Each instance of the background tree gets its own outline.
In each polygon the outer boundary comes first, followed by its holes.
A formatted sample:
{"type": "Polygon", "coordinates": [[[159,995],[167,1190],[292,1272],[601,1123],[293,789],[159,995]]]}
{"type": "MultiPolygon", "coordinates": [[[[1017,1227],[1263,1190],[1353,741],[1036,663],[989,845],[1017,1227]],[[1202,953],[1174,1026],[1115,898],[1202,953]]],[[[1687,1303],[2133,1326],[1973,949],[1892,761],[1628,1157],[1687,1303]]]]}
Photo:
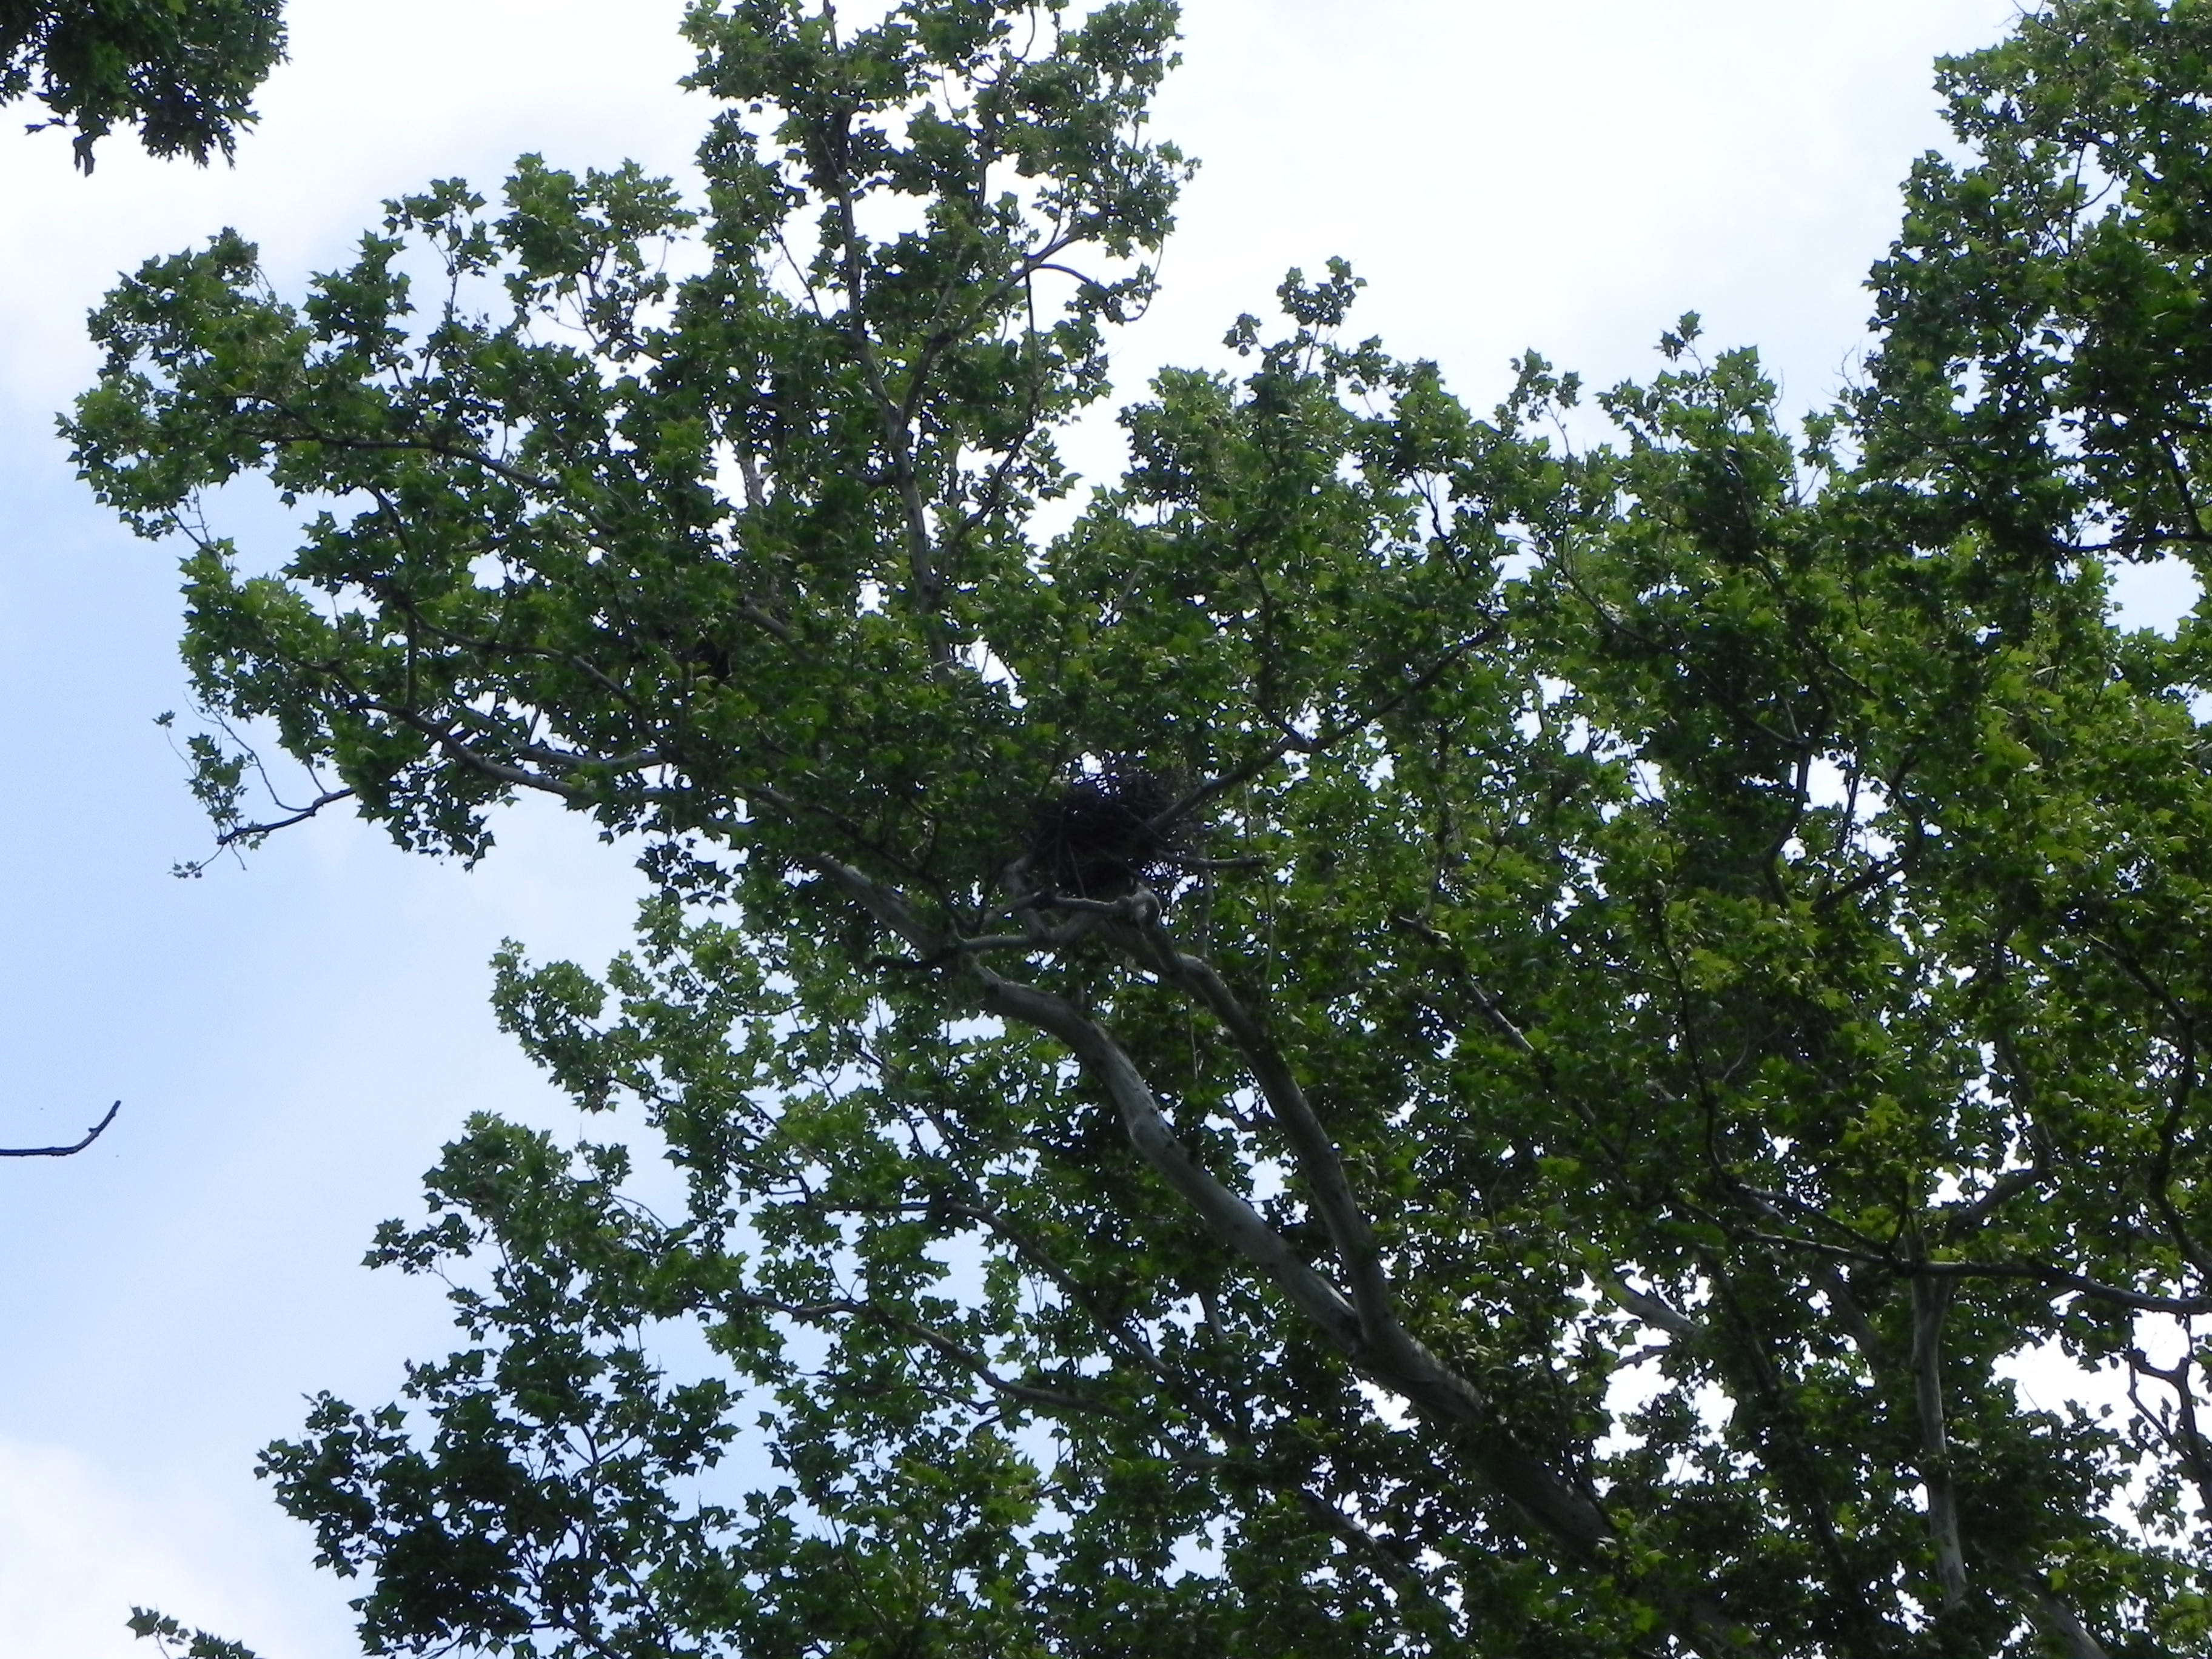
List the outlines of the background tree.
{"type": "MultiPolygon", "coordinates": [[[[1750,353],[1701,358],[1686,319],[1656,380],[1599,397],[1611,443],[1565,444],[1581,388],[1531,355],[1506,405],[1474,419],[1421,366],[1345,338],[1351,274],[1285,282],[1282,338],[1237,322],[1238,374],[1174,372],[1125,416],[1130,471],[1049,537],[1033,528],[1068,486],[1051,434],[1104,388],[1103,330],[1146,301],[1182,163],[1142,126],[1174,21],[1168,6],[911,3],[861,31],[775,0],[695,9],[699,87],[719,97],[703,221],[634,168],[574,179],[526,157],[498,213],[457,182],[407,201],[297,308],[268,293],[239,238],[150,265],[98,318],[111,363],[72,428],[88,477],[144,532],[191,533],[189,658],[210,710],[292,754],[405,846],[481,857],[498,802],[539,790],[638,840],[662,893],[608,975],[502,961],[501,1017],[583,1106],[640,1103],[688,1192],[672,1217],[631,1195],[632,1154],[479,1120],[431,1178],[431,1223],[386,1230],[378,1260],[452,1276],[470,1344],[373,1413],[329,1399],[266,1468],[362,1600],[370,1647],[583,1653],[2129,1653],[2202,1644],[2208,1459],[2192,1321],[2211,1310],[2197,1066],[2209,807],[2194,623],[2171,642],[2111,626],[2105,561],[2196,548],[2208,7],[2056,5],[1946,73],[1966,166],[1916,173],[1866,393],[1790,435],[1750,353]],[[301,550],[269,576],[198,530],[201,492],[255,469],[310,513],[301,550]],[[2037,1406],[2008,1374],[2028,1353],[2124,1375],[2133,1413],[2037,1406]],[[738,1494],[708,1471],[757,1420],[784,1479],[738,1494]]],[[[199,787],[230,841],[252,842],[252,757],[218,732],[199,741],[199,787]]]]}
{"type": "Polygon", "coordinates": [[[216,150],[232,155],[238,129],[252,122],[252,94],[283,56],[282,0],[0,0],[0,105],[31,97],[51,113],[40,125],[73,128],[76,165],[89,173],[97,142],[119,122],[134,127],[149,152],[161,157],[185,155],[203,165],[216,150]]]}

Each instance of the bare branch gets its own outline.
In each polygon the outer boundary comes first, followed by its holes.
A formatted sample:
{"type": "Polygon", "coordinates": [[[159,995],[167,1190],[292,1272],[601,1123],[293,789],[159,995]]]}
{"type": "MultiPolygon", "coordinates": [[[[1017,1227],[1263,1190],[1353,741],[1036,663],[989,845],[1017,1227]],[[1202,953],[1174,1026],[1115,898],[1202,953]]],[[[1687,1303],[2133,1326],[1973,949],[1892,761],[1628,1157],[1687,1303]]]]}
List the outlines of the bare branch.
{"type": "Polygon", "coordinates": [[[1658,1295],[1633,1289],[1618,1272],[1607,1270],[1593,1273],[1593,1279],[1607,1297],[1645,1323],[1683,1340],[1695,1340],[1705,1335],[1705,1328],[1698,1322],[1680,1312],[1658,1295]]]}
{"type": "Polygon", "coordinates": [[[307,805],[278,819],[236,825],[217,835],[216,842],[217,848],[227,848],[239,842],[259,838],[313,818],[326,807],[354,797],[356,792],[349,787],[324,793],[307,805]]]}
{"type": "Polygon", "coordinates": [[[82,1152],[97,1140],[114,1120],[119,1111],[121,1103],[118,1099],[112,1104],[104,1116],[77,1141],[70,1145],[36,1148],[0,1148],[0,1158],[66,1157],[82,1152]]]}

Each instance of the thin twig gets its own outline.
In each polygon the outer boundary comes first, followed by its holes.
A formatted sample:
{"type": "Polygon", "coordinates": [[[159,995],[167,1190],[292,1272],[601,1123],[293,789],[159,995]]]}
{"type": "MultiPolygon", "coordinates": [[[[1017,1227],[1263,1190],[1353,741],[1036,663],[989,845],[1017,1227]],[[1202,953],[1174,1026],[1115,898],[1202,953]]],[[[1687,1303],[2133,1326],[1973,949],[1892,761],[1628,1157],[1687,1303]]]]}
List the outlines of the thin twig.
{"type": "Polygon", "coordinates": [[[35,1148],[0,1148],[0,1158],[70,1157],[89,1147],[112,1122],[119,1111],[121,1103],[118,1099],[112,1104],[104,1116],[76,1142],[71,1145],[35,1148]]]}

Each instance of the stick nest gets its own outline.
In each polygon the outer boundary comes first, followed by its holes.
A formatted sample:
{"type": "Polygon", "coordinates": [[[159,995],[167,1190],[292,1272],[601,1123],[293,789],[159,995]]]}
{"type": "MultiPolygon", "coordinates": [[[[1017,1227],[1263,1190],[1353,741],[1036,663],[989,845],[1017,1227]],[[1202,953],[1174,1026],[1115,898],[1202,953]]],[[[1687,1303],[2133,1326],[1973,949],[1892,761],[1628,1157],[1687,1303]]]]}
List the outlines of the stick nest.
{"type": "Polygon", "coordinates": [[[1117,757],[1075,777],[1057,797],[1042,805],[1036,815],[1028,852],[1030,866],[1039,880],[1060,895],[1107,902],[1125,896],[1140,884],[1164,895],[1181,879],[1194,848],[1197,826],[1192,818],[1156,828],[1156,822],[1182,797],[1187,785],[1178,773],[1117,757]]]}

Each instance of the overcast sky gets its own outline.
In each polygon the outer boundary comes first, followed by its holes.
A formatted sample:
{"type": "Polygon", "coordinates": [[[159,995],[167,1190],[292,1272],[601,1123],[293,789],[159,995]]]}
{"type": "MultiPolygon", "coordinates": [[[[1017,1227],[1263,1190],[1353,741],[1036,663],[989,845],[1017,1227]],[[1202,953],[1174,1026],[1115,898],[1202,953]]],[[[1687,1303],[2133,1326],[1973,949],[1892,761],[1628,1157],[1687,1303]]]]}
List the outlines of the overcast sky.
{"type": "MultiPolygon", "coordinates": [[[[71,1139],[118,1095],[125,1114],[99,1147],[76,1160],[0,1162],[0,1659],[147,1659],[121,1628],[130,1604],[149,1601],[283,1659],[352,1653],[343,1585],[310,1568],[311,1543],[250,1478],[254,1448],[298,1426],[302,1395],[326,1386],[365,1406],[394,1393],[403,1357],[442,1355],[449,1332],[435,1288],[356,1267],[376,1220],[416,1211],[416,1177],[466,1112],[485,1107],[559,1121],[557,1105],[489,1022],[487,958],[503,937],[594,963],[623,942],[635,879],[580,826],[541,811],[510,815],[493,858],[472,873],[409,857],[351,823],[316,823],[192,883],[167,874],[206,842],[155,714],[183,705],[173,549],[132,541],[75,483],[51,423],[94,371],[82,319],[117,272],[232,224],[257,242],[280,290],[340,261],[386,198],[456,173],[492,186],[522,149],[574,168],[631,158],[682,178],[708,106],[672,87],[686,66],[673,0],[292,0],[293,49],[233,170],[153,165],[111,139],[91,179],[70,173],[65,137],[0,129],[0,762],[10,809],[0,828],[1,1144],[71,1139]]],[[[1469,402],[1496,402],[1511,356],[1532,345],[1597,384],[1650,373],[1657,333],[1695,307],[1715,344],[1758,343],[1797,405],[1824,402],[1864,341],[1864,271],[1894,233],[1896,187],[1913,155],[1939,143],[1930,59],[1996,38],[2009,0],[1188,0],[1186,56],[1158,124],[1205,161],[1166,259],[1167,294],[1122,353],[1125,392],[1162,362],[1212,363],[1237,313],[1265,310],[1285,268],[1343,253],[1370,283],[1354,321],[1401,356],[1435,357],[1469,402]]]]}

